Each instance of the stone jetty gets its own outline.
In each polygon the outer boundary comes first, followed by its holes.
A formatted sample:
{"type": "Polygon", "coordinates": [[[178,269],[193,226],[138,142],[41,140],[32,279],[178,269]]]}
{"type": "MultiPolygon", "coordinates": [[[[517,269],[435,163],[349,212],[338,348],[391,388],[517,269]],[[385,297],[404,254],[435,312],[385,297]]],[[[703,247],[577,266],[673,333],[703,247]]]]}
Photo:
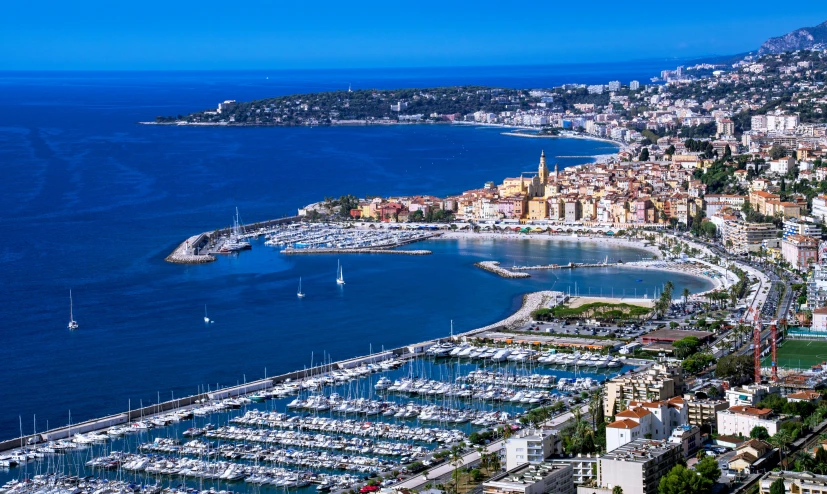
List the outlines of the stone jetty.
{"type": "Polygon", "coordinates": [[[515,272],[502,267],[501,267],[499,262],[495,261],[483,261],[481,262],[475,263],[475,266],[498,275],[505,278],[529,278],[530,274],[523,272],[515,272]]]}
{"type": "Polygon", "coordinates": [[[216,260],[215,256],[208,254],[204,254],[196,253],[196,247],[202,244],[206,239],[206,232],[190,237],[179,245],[170,255],[165,258],[166,262],[178,264],[200,264],[212,262],[216,260]]]}

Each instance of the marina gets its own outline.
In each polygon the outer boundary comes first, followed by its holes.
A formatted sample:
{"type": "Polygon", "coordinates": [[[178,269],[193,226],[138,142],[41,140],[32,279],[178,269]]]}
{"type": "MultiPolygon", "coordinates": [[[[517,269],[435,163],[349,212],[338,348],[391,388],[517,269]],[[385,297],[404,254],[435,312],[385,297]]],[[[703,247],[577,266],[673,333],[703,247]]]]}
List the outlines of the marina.
{"type": "Polygon", "coordinates": [[[353,361],[322,364],[299,378],[279,378],[214,392],[171,410],[141,413],[137,418],[111,426],[62,434],[52,430],[20,440],[11,452],[0,453],[0,465],[7,465],[10,479],[1,490],[8,493],[43,492],[74,477],[137,484],[154,493],[187,485],[217,492],[244,491],[243,485],[283,489],[308,489],[340,491],[361,486],[366,475],[387,475],[415,461],[423,461],[440,450],[464,443],[472,432],[514,425],[521,416],[533,407],[567,401],[630,367],[611,369],[588,354],[552,360],[553,353],[516,346],[491,347],[466,344],[460,339],[416,345],[412,353],[385,352],[353,361]],[[34,472],[42,483],[29,482],[29,491],[17,481],[30,478],[34,472]],[[585,363],[573,372],[565,370],[566,361],[585,363]]]}
{"type": "Polygon", "coordinates": [[[361,224],[358,229],[351,224],[323,223],[310,223],[298,217],[267,221],[246,227],[241,224],[236,210],[232,228],[193,235],[183,242],[166,258],[167,262],[182,264],[201,264],[216,261],[216,255],[235,254],[252,248],[251,239],[264,238],[264,245],[278,248],[282,254],[326,254],[339,253],[417,255],[430,255],[430,250],[392,250],[399,247],[439,236],[441,232],[429,229],[373,228],[374,224],[361,224]]]}

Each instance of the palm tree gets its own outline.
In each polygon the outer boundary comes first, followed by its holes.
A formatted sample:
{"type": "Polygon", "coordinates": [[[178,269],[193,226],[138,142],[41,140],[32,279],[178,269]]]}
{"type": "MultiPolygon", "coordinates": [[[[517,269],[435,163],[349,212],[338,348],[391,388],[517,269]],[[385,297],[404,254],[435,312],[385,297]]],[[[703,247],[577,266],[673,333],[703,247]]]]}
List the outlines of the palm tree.
{"type": "Polygon", "coordinates": [[[590,414],[592,418],[592,430],[597,430],[596,421],[596,417],[602,406],[602,388],[598,388],[590,397],[588,405],[588,409],[590,414]]]}
{"type": "Polygon", "coordinates": [[[458,473],[459,467],[462,463],[462,448],[457,445],[451,449],[450,456],[451,463],[454,467],[454,471],[453,473],[455,493],[458,493],[459,483],[459,477],[458,473]]]}
{"type": "Polygon", "coordinates": [[[785,450],[792,441],[792,437],[790,435],[787,431],[782,429],[778,431],[775,435],[770,438],[770,443],[779,448],[781,463],[783,465],[785,457],[785,450]]]}
{"type": "Polygon", "coordinates": [[[682,293],[684,301],[684,310],[685,310],[688,299],[689,294],[690,296],[690,291],[688,288],[684,288],[682,293]]]}

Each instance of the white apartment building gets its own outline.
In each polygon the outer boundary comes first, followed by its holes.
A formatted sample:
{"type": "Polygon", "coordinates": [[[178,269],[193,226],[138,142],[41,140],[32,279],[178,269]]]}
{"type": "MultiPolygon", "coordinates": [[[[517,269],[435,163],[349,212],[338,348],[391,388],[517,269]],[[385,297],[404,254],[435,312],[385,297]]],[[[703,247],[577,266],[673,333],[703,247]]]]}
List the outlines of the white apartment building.
{"type": "Polygon", "coordinates": [[[512,470],[526,463],[535,464],[540,464],[547,458],[553,454],[561,451],[561,445],[557,435],[557,431],[548,429],[524,429],[516,436],[512,436],[505,442],[506,458],[506,470],[512,470]]]}
{"type": "Polygon", "coordinates": [[[812,201],[812,208],[811,215],[823,223],[827,223],[827,196],[822,195],[814,197],[812,201]]]}
{"type": "Polygon", "coordinates": [[[563,494],[574,494],[575,490],[572,474],[572,465],[544,463],[537,465],[526,464],[498,475],[483,483],[483,494],[544,494],[548,493],[563,494]]]}
{"type": "Polygon", "coordinates": [[[797,417],[782,416],[774,414],[773,410],[764,408],[756,408],[749,406],[734,406],[727,410],[718,412],[717,419],[717,428],[719,434],[728,435],[740,435],[748,437],[754,427],[764,427],[770,435],[776,434],[780,428],[781,424],[788,421],[798,421],[797,417]]]}
{"type": "Polygon", "coordinates": [[[614,487],[619,485],[623,490],[623,494],[657,494],[660,480],[683,458],[681,446],[664,440],[658,441],[646,439],[638,439],[600,457],[598,463],[598,476],[595,487],[578,487],[577,494],[611,494],[614,487]]]}
{"type": "Polygon", "coordinates": [[[616,421],[611,423],[606,426],[607,451],[611,451],[637,439],[644,438],[659,440],[669,438],[672,431],[677,427],[688,424],[688,408],[682,397],[674,397],[668,400],[647,403],[635,401],[629,402],[629,408],[616,414],[616,421]]]}
{"type": "Polygon", "coordinates": [[[768,394],[777,394],[780,390],[775,386],[756,384],[750,384],[740,387],[731,388],[725,391],[725,397],[730,407],[739,406],[754,406],[765,398],[768,394]]]}

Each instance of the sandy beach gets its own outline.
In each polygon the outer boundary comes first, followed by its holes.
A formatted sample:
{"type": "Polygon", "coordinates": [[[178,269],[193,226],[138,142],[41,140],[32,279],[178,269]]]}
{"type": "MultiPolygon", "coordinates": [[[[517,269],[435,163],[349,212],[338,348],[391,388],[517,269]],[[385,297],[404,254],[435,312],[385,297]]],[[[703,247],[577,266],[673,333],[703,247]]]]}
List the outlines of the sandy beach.
{"type": "Polygon", "coordinates": [[[612,266],[621,268],[648,269],[679,273],[704,279],[714,284],[710,290],[692,295],[690,298],[697,298],[708,292],[729,287],[737,281],[733,273],[726,273],[724,269],[701,260],[690,258],[686,260],[659,260],[662,254],[656,245],[634,240],[610,237],[560,235],[505,233],[482,232],[478,233],[457,232],[447,232],[436,238],[448,240],[455,239],[479,239],[513,241],[527,241],[538,242],[561,241],[590,243],[598,245],[613,246],[632,248],[644,250],[652,255],[652,260],[635,261],[621,264],[613,264],[612,266]],[[716,271],[716,275],[710,275],[710,271],[716,271]]]}
{"type": "Polygon", "coordinates": [[[598,245],[606,245],[640,249],[648,252],[654,257],[660,258],[662,254],[658,248],[654,245],[627,239],[617,238],[606,236],[582,236],[560,235],[534,234],[525,234],[510,232],[505,233],[483,232],[478,233],[454,231],[448,231],[436,239],[481,239],[514,240],[538,242],[561,241],[592,243],[598,245]]]}

